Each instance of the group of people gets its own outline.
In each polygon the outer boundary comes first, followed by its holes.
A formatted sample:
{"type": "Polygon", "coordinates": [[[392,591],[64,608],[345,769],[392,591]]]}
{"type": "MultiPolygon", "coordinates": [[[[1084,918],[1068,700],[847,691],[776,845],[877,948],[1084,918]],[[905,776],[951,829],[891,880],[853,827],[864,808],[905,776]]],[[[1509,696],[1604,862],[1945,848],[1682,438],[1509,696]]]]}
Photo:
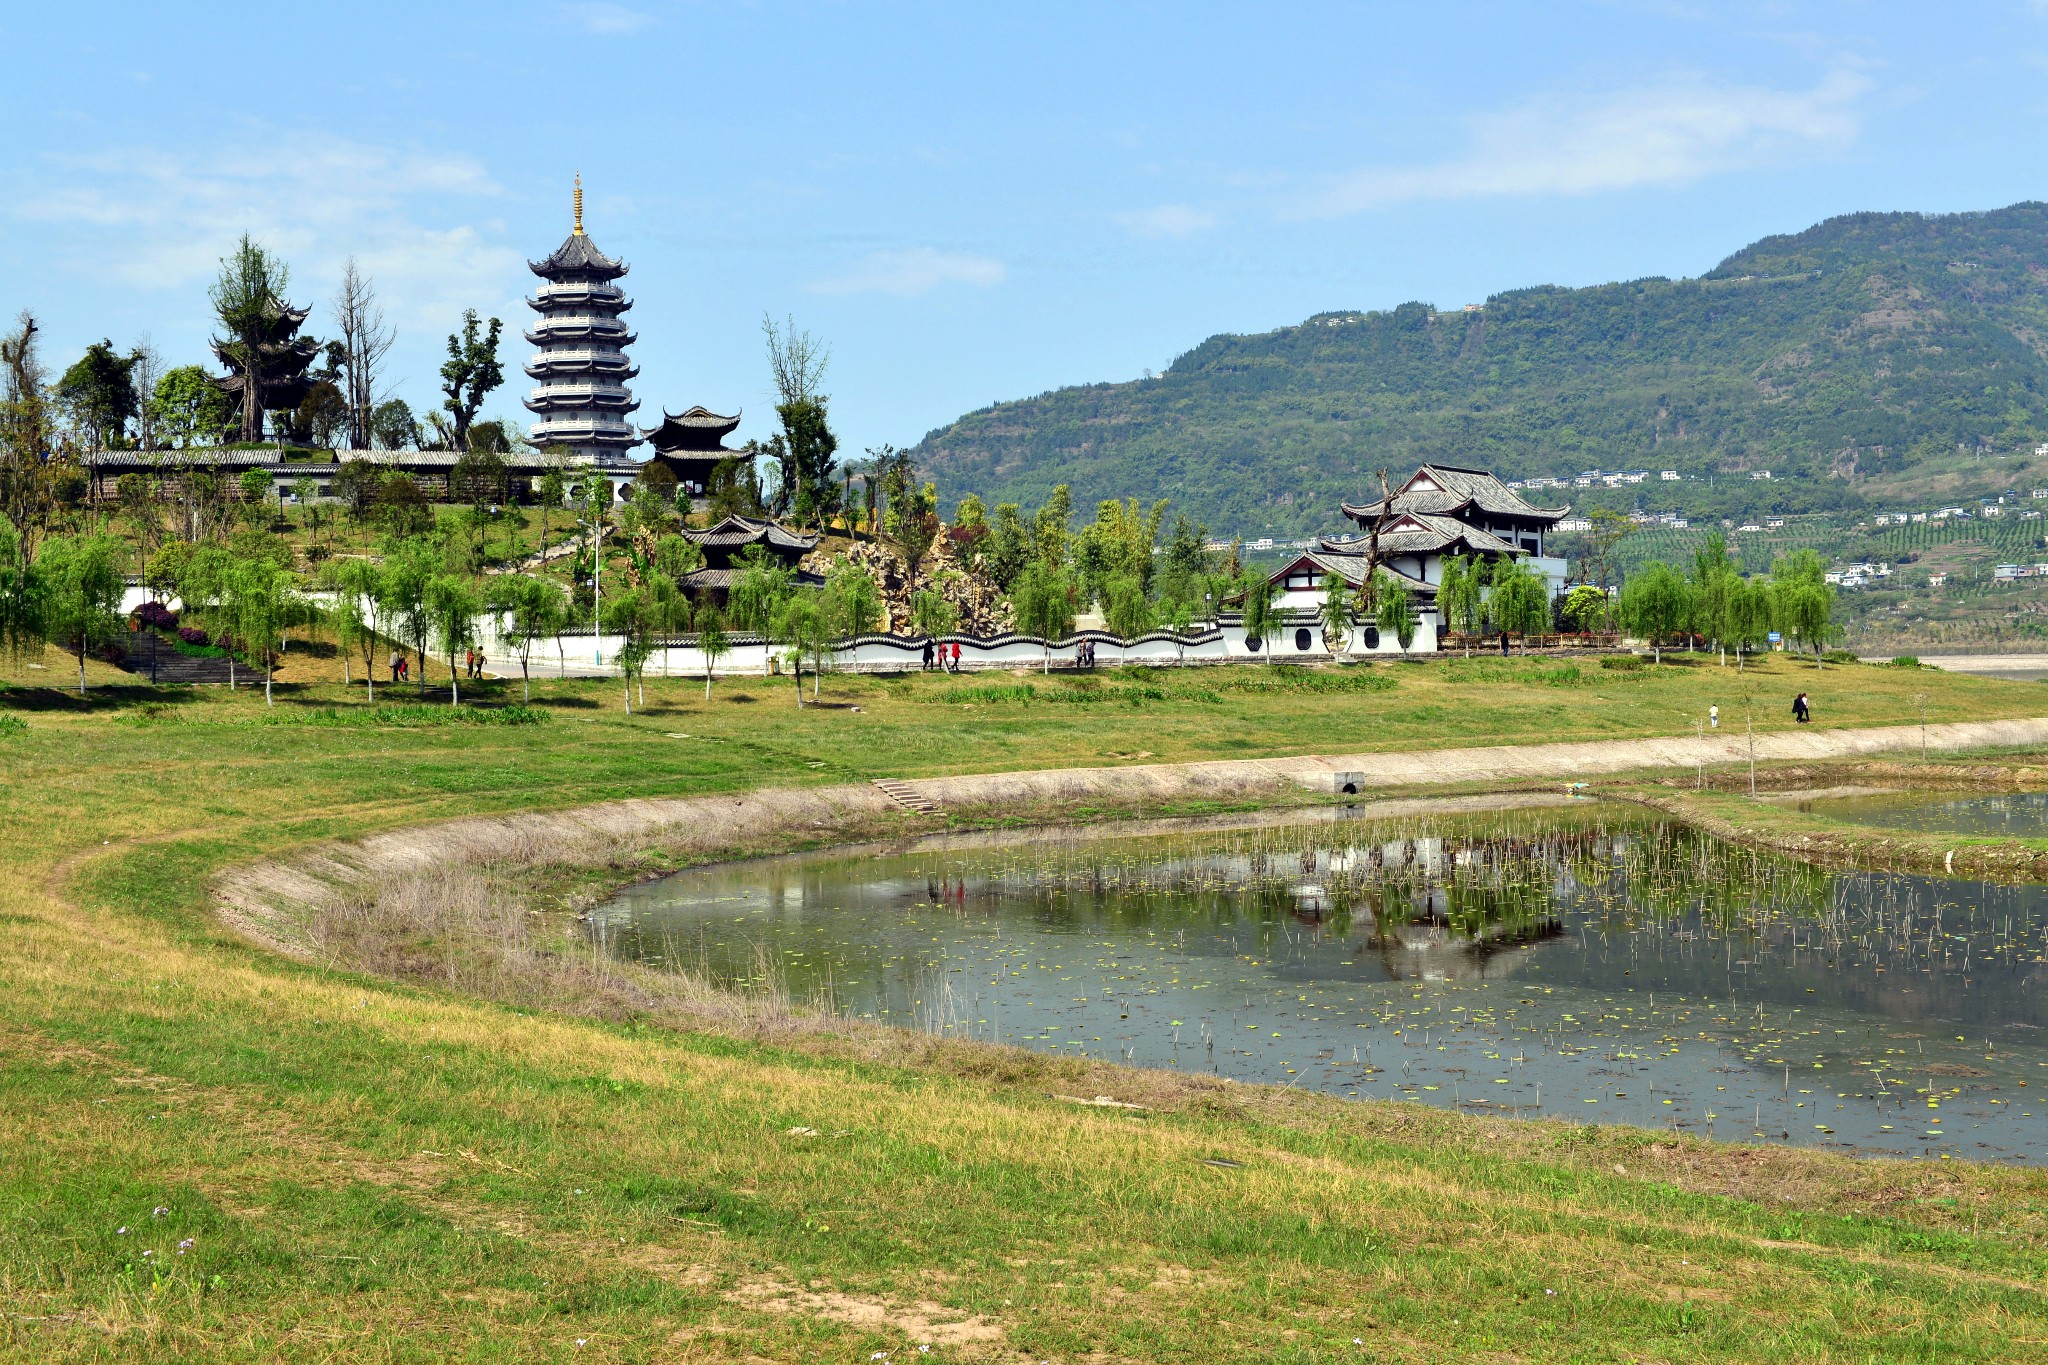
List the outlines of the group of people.
{"type": "Polygon", "coordinates": [[[483,671],[487,660],[483,651],[473,649],[466,650],[465,675],[466,679],[473,680],[481,680],[484,675],[483,671]]]}
{"type": "Polygon", "coordinates": [[[956,673],[961,669],[961,648],[959,642],[939,643],[927,637],[922,646],[922,670],[931,672],[936,666],[939,670],[956,673]]]}
{"type": "MultiPolygon", "coordinates": [[[[410,682],[410,661],[403,651],[395,650],[389,655],[388,664],[392,683],[410,682]]],[[[465,677],[470,680],[482,680],[488,660],[484,652],[472,648],[465,652],[465,677]]]]}
{"type": "Polygon", "coordinates": [[[409,681],[410,666],[408,659],[402,651],[394,650],[389,657],[388,664],[391,676],[391,680],[394,684],[409,681]]]}

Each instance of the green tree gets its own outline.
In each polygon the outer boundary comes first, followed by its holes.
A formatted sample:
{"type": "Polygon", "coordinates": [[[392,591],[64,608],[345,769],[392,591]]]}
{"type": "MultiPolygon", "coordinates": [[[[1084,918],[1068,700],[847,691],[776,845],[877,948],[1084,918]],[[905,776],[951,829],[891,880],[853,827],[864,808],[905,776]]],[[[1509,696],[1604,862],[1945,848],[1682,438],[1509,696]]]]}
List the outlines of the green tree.
{"type": "Polygon", "coordinates": [[[1717,648],[1724,650],[1729,637],[1726,631],[1729,614],[1729,600],[1734,584],[1740,581],[1740,576],[1729,555],[1726,536],[1715,530],[1695,553],[1690,577],[1695,600],[1697,625],[1712,638],[1717,648]]]}
{"type": "Polygon", "coordinates": [[[76,426],[88,434],[93,448],[104,449],[117,443],[125,432],[127,422],[136,416],[139,408],[132,378],[139,356],[116,354],[110,339],[90,344],[82,358],[67,369],[57,385],[57,397],[71,412],[76,426]]]}
{"type": "Polygon", "coordinates": [[[1039,562],[1054,573],[1064,573],[1070,558],[1072,501],[1070,485],[1061,484],[1054,487],[1051,494],[1035,515],[1033,523],[1034,554],[1039,562]]]}
{"type": "Polygon", "coordinates": [[[705,666],[705,700],[711,700],[713,673],[717,661],[730,653],[732,647],[722,614],[715,606],[707,605],[699,610],[697,617],[698,648],[705,666]]]}
{"type": "Polygon", "coordinates": [[[1417,631],[1417,616],[1407,581],[1380,569],[1374,600],[1374,620],[1382,632],[1393,635],[1404,657],[1417,631]]]}
{"type": "Polygon", "coordinates": [[[1053,641],[1071,634],[1075,620],[1074,589],[1063,572],[1041,561],[1035,561],[1023,571],[1011,596],[1017,628],[1022,634],[1039,636],[1043,643],[1042,672],[1049,672],[1050,645],[1053,641]]]}
{"type": "Polygon", "coordinates": [[[11,657],[19,657],[41,649],[46,639],[45,576],[35,572],[29,561],[19,532],[4,515],[0,515],[0,647],[11,657]]]}
{"type": "Polygon", "coordinates": [[[566,501],[566,481],[559,465],[549,465],[535,485],[535,501],[542,514],[542,529],[539,548],[541,553],[545,557],[552,513],[562,510],[566,501]]]}
{"type": "Polygon", "coordinates": [[[910,605],[910,617],[913,630],[929,640],[952,633],[959,627],[959,612],[957,606],[936,588],[926,588],[913,593],[910,605]]]}
{"type": "Polygon", "coordinates": [[[996,507],[987,536],[983,538],[979,551],[983,571],[1005,593],[1012,591],[1035,552],[1034,537],[1024,524],[1018,504],[1006,501],[996,507]]]}
{"type": "Polygon", "coordinates": [[[1504,561],[1495,566],[1489,604],[1492,619],[1502,631],[1520,636],[1522,653],[1526,654],[1529,635],[1545,633],[1551,625],[1551,605],[1546,581],[1521,564],[1513,561],[1504,561]]]}
{"type": "Polygon", "coordinates": [[[432,576],[426,584],[425,599],[426,612],[437,644],[447,657],[450,670],[451,704],[460,705],[459,685],[460,672],[455,655],[477,642],[477,624],[485,609],[481,596],[468,578],[460,575],[443,573],[432,576]]]}
{"type": "Polygon", "coordinates": [[[41,584],[33,596],[41,605],[38,614],[45,637],[66,643],[77,655],[80,696],[87,692],[86,654],[117,639],[123,630],[119,607],[125,586],[121,565],[124,551],[116,538],[102,534],[58,537],[45,542],[31,569],[41,584]]]}
{"type": "Polygon", "coordinates": [[[270,520],[267,502],[273,486],[272,474],[265,470],[252,468],[244,471],[237,481],[242,500],[244,517],[251,526],[259,526],[270,520]]]}
{"type": "Polygon", "coordinates": [[[1326,647],[1333,652],[1348,651],[1353,618],[1351,585],[1342,576],[1334,573],[1326,573],[1321,585],[1323,593],[1320,612],[1326,647]]]}
{"type": "Polygon", "coordinates": [[[1739,671],[1745,667],[1747,654],[1752,648],[1767,644],[1772,625],[1772,600],[1768,582],[1759,578],[1737,578],[1728,586],[1719,637],[1737,647],[1739,671]]]}
{"type": "Polygon", "coordinates": [[[1116,574],[1107,579],[1102,591],[1101,606],[1107,627],[1126,644],[1153,629],[1157,616],[1141,582],[1127,574],[1116,574]]]}
{"type": "Polygon", "coordinates": [[[796,592],[785,597],[776,607],[770,630],[770,636],[784,647],[784,659],[791,665],[795,678],[798,707],[802,707],[801,683],[802,665],[806,657],[812,658],[814,667],[814,698],[818,695],[824,662],[832,651],[834,637],[817,594],[810,592],[796,592]]]}
{"type": "Polygon", "coordinates": [[[503,323],[493,316],[484,328],[475,309],[464,310],[460,331],[447,337],[447,358],[439,370],[444,396],[443,406],[451,419],[453,449],[468,450],[470,427],[487,396],[503,384],[503,368],[498,352],[503,323]]]}
{"type": "Polygon", "coordinates": [[[1628,631],[1651,642],[1655,662],[1661,663],[1661,644],[1665,638],[1685,630],[1697,614],[1696,596],[1685,577],[1678,569],[1662,561],[1651,561],[1627,579],[1620,594],[1619,609],[1622,622],[1628,631]]]}
{"type": "Polygon", "coordinates": [[[217,440],[235,416],[233,407],[217,383],[200,366],[183,366],[168,370],[158,382],[150,401],[153,419],[164,440],[182,449],[202,440],[217,440]]]}
{"type": "Polygon", "coordinates": [[[1800,549],[1781,557],[1774,562],[1772,571],[1773,617],[1782,631],[1801,643],[1813,647],[1816,668],[1824,667],[1824,649],[1832,627],[1835,591],[1825,580],[1825,561],[1813,549],[1800,549]]]}
{"type": "Polygon", "coordinates": [[[1566,594],[1559,608],[1559,614],[1570,627],[1585,633],[1596,631],[1606,624],[1611,613],[1612,601],[1605,589],[1592,584],[1578,584],[1566,594]]]}
{"type": "Polygon", "coordinates": [[[835,636],[848,641],[877,629],[886,620],[880,592],[871,574],[865,569],[847,560],[841,560],[828,571],[824,593],[825,606],[829,627],[835,636]]]}
{"type": "Polygon", "coordinates": [[[351,654],[359,655],[364,665],[367,701],[374,704],[375,655],[377,648],[380,602],[380,570],[369,560],[352,558],[333,562],[324,577],[333,595],[333,614],[338,642],[345,664],[345,685],[349,684],[348,663],[351,654]]]}
{"type": "Polygon", "coordinates": [[[458,458],[450,474],[451,491],[468,507],[478,536],[477,545],[480,558],[484,550],[483,532],[488,523],[491,507],[505,502],[507,467],[503,457],[494,450],[469,448],[458,458]]]}
{"type": "Polygon", "coordinates": [[[377,449],[396,450],[417,446],[420,439],[419,426],[409,406],[403,399],[393,398],[376,405],[370,416],[370,437],[377,449]]]}
{"type": "Polygon", "coordinates": [[[303,605],[293,574],[267,559],[251,559],[234,563],[227,576],[226,609],[242,647],[249,655],[252,663],[262,668],[266,706],[274,705],[272,687],[277,658],[282,651],[282,639],[288,626],[302,615],[303,605]]]}
{"type": "Polygon", "coordinates": [[[394,471],[384,477],[377,486],[376,515],[387,536],[394,540],[403,540],[425,536],[434,529],[435,519],[432,511],[414,478],[402,472],[394,471]]]}
{"type": "Polygon", "coordinates": [[[727,613],[731,624],[740,630],[764,634],[771,632],[776,610],[794,590],[790,570],[763,555],[743,555],[738,561],[739,571],[728,588],[727,613]]]}
{"type": "Polygon", "coordinates": [[[1255,569],[1245,571],[1237,583],[1232,594],[1240,598],[1241,621],[1248,643],[1256,641],[1256,648],[1270,657],[1269,640],[1285,625],[1277,604],[1280,589],[1268,576],[1255,569]]]}
{"type": "Polygon", "coordinates": [[[1466,636],[1466,655],[1471,655],[1471,636],[1479,630],[1484,612],[1485,589],[1479,564],[1467,556],[1455,555],[1442,560],[1437,600],[1442,624],[1466,636]]]}
{"type": "Polygon", "coordinates": [[[603,621],[606,632],[622,637],[612,660],[620,671],[625,690],[625,713],[632,714],[633,692],[636,684],[640,685],[642,705],[644,709],[644,668],[653,651],[654,616],[645,587],[634,587],[616,594],[605,604],[603,621]]]}
{"type": "Polygon", "coordinates": [[[419,668],[418,688],[420,697],[425,698],[425,652],[436,622],[428,591],[440,569],[440,557],[433,543],[418,537],[402,541],[384,561],[379,584],[381,617],[399,641],[412,646],[419,668]]]}
{"type": "Polygon", "coordinates": [[[219,273],[208,294],[226,336],[217,342],[218,349],[241,369],[240,437],[243,442],[256,442],[262,438],[263,412],[260,400],[272,366],[271,335],[284,304],[282,300],[290,278],[285,263],[244,234],[233,254],[221,260],[219,273]]]}

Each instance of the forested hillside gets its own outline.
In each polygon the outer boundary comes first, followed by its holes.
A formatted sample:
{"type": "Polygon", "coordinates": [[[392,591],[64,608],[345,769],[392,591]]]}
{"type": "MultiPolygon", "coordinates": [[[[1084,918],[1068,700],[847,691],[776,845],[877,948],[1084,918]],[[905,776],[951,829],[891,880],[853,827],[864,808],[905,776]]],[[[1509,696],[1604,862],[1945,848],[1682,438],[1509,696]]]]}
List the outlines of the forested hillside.
{"type": "Polygon", "coordinates": [[[1166,496],[1219,531],[1304,530],[1329,525],[1336,499],[1366,492],[1367,470],[1432,458],[1491,467],[1510,477],[1644,466],[1716,478],[1652,490],[1662,505],[1792,511],[1858,504],[1863,482],[1954,459],[1958,450],[2013,449],[2048,432],[2048,204],[2029,202],[1993,212],[1950,215],[1858,213],[1753,244],[1695,280],[1653,278],[1580,289],[1539,287],[1498,294],[1477,311],[1440,312],[1419,302],[1382,312],[1335,312],[1264,335],[1210,337],[1154,379],[1065,389],[975,412],[927,436],[914,453],[949,489],[1030,503],[1065,481],[1081,506],[1113,495],[1166,496]],[[1769,485],[1741,477],[1760,467],[1775,472],[1769,485]]]}

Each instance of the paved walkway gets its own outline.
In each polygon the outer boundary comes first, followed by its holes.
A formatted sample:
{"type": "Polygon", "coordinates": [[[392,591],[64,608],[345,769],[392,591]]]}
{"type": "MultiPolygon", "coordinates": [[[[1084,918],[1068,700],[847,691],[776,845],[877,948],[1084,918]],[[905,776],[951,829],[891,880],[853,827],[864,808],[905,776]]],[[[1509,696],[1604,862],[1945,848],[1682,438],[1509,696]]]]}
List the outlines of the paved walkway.
{"type": "MultiPolygon", "coordinates": [[[[1091,796],[1233,796],[1293,783],[1334,792],[1350,782],[1357,790],[1515,778],[1552,777],[1568,781],[1631,770],[1687,768],[1745,762],[1751,753],[1743,735],[1725,731],[1713,736],[1588,741],[1415,752],[1397,752],[1020,772],[910,781],[904,784],[939,807],[964,807],[1019,800],[1082,799],[1091,796]]],[[[2048,745],[2048,717],[1865,729],[1806,728],[1757,735],[1754,750],[1757,761],[1836,759],[1870,754],[1967,749],[2048,745]]]]}

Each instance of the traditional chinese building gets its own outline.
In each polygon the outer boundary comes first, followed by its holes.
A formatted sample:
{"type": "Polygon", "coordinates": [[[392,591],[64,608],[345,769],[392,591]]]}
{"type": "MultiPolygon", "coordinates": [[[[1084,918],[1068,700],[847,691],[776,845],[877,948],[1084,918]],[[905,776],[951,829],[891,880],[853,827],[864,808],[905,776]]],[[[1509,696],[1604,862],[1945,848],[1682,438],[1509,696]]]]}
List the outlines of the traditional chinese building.
{"type": "Polygon", "coordinates": [[[705,561],[704,567],[683,577],[682,585],[694,598],[721,601],[741,570],[734,563],[749,547],[758,546],[791,570],[799,586],[820,587],[824,580],[797,567],[802,559],[818,545],[819,534],[794,531],[770,520],[732,515],[701,531],[685,528],[680,534],[701,548],[705,561]]]}
{"type": "Polygon", "coordinates": [[[679,488],[699,499],[708,494],[713,473],[722,462],[742,457],[744,453],[724,446],[723,439],[738,427],[741,417],[718,415],[701,406],[694,406],[679,414],[664,413],[662,425],[642,432],[655,451],[647,463],[665,466],[675,477],[679,488]]]}
{"type": "MultiPolygon", "coordinates": [[[[1406,585],[1420,617],[1414,650],[1434,650],[1442,626],[1435,602],[1444,559],[1455,554],[1482,560],[1515,558],[1548,580],[1553,597],[1567,577],[1564,560],[1544,556],[1544,538],[1569,509],[1541,509],[1525,501],[1490,472],[1439,464],[1425,464],[1387,498],[1339,507],[1359,528],[1357,533],[1324,537],[1289,561],[1270,579],[1279,590],[1276,605],[1289,617],[1312,621],[1321,607],[1325,577],[1334,574],[1356,587],[1364,582],[1370,570],[1373,527],[1378,526],[1378,566],[1406,585]]],[[[1361,625],[1359,632],[1365,650],[1385,649],[1374,627],[1361,625]]]]}
{"type": "MultiPolygon", "coordinates": [[[[266,327],[257,348],[261,379],[257,402],[259,412],[295,411],[305,401],[313,383],[305,373],[320,351],[316,340],[296,335],[310,314],[273,298],[265,308],[266,327]]],[[[227,397],[234,412],[242,412],[244,390],[249,380],[238,342],[213,337],[212,350],[229,373],[213,382],[227,397]]]]}
{"type": "Polygon", "coordinates": [[[589,458],[629,475],[635,467],[625,453],[643,438],[628,418],[639,406],[627,383],[639,373],[624,351],[636,338],[621,317],[632,305],[617,281],[628,272],[628,265],[604,255],[584,232],[580,176],[574,192],[574,223],[571,235],[545,260],[528,265],[544,282],[527,302],[539,316],[525,336],[537,349],[525,369],[536,382],[524,405],[538,417],[530,434],[534,444],[589,458]]]}

